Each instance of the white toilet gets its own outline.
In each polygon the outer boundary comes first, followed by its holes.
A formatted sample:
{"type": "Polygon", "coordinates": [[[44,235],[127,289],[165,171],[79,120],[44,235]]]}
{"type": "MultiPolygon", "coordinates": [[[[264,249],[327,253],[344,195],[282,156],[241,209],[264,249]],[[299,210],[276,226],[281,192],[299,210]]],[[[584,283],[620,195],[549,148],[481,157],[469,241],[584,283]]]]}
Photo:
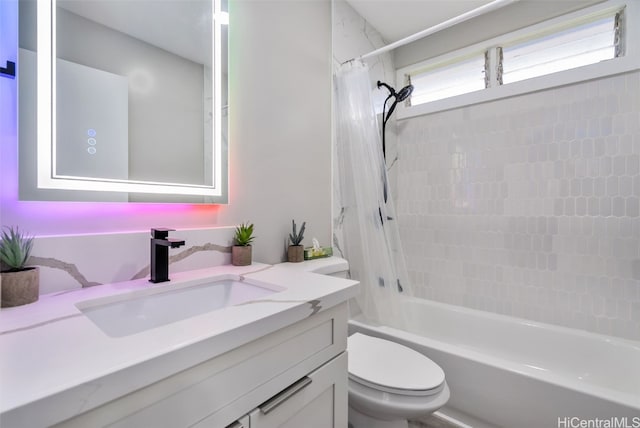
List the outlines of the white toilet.
{"type": "Polygon", "coordinates": [[[418,352],[397,343],[359,333],[355,333],[348,338],[349,390],[349,424],[355,428],[408,428],[407,420],[425,416],[444,406],[449,398],[450,394],[443,370],[431,360],[418,352]]]}
{"type": "MultiPolygon", "coordinates": [[[[450,393],[443,370],[436,364],[424,355],[407,347],[394,342],[359,333],[355,333],[348,338],[349,392],[349,428],[408,428],[408,419],[424,417],[445,405],[449,398],[450,393]]],[[[346,260],[336,257],[331,257],[294,264],[287,264],[288,268],[297,269],[346,278],[348,267],[346,260]]]]}

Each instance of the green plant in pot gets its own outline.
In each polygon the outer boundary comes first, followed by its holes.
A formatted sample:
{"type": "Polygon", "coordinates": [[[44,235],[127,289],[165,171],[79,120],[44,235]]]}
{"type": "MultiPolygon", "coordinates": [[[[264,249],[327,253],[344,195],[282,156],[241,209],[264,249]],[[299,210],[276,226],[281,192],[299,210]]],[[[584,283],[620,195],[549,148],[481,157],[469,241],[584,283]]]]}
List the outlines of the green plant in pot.
{"type": "Polygon", "coordinates": [[[0,273],[1,307],[8,307],[19,306],[37,301],[39,297],[39,269],[36,267],[25,267],[30,256],[33,245],[33,237],[20,231],[17,227],[5,227],[0,235],[0,273]]]}
{"type": "Polygon", "coordinates": [[[246,266],[251,264],[252,260],[252,248],[251,244],[254,239],[253,233],[254,229],[254,225],[252,224],[244,223],[236,227],[235,232],[234,241],[235,245],[232,248],[232,264],[235,266],[246,266]]]}
{"type": "Polygon", "coordinates": [[[302,262],[304,259],[304,246],[301,244],[303,240],[306,226],[306,222],[303,222],[302,226],[298,233],[297,228],[295,221],[296,220],[292,220],[292,231],[289,235],[290,244],[287,251],[287,255],[288,261],[293,263],[302,262]]]}

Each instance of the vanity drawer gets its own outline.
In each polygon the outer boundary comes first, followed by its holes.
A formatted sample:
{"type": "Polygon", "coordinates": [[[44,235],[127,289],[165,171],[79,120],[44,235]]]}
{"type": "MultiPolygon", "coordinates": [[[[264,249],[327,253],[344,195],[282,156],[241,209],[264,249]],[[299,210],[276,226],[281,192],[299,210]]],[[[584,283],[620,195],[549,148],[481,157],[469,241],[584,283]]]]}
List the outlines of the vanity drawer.
{"type": "Polygon", "coordinates": [[[250,413],[250,428],[347,428],[348,398],[347,387],[348,383],[347,354],[343,353],[302,379],[309,383],[303,388],[280,400],[279,396],[263,404],[250,413]]]}
{"type": "MultiPolygon", "coordinates": [[[[341,354],[264,402],[243,417],[230,424],[226,428],[346,428],[348,416],[348,397],[347,352],[341,354]]],[[[224,425],[218,418],[217,412],[192,428],[219,428],[224,425]]]]}
{"type": "Polygon", "coordinates": [[[346,349],[347,323],[347,305],[343,303],[203,363],[181,372],[62,423],[57,426],[64,427],[107,426],[114,427],[135,427],[148,426],[174,428],[192,426],[213,413],[219,412],[216,418],[229,419],[219,426],[225,425],[323,364],[346,349]]]}

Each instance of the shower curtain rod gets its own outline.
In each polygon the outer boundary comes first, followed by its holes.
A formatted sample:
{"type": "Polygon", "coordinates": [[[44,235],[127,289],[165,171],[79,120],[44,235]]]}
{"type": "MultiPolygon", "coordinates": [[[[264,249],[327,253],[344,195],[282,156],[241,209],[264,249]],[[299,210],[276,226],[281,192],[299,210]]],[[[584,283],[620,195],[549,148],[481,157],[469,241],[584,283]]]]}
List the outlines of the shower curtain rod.
{"type": "Polygon", "coordinates": [[[412,42],[427,36],[438,32],[468,20],[477,17],[519,1],[521,0],[495,0],[491,2],[467,12],[447,20],[414,34],[382,47],[371,52],[344,62],[346,63],[358,59],[362,59],[381,54],[412,42]]]}

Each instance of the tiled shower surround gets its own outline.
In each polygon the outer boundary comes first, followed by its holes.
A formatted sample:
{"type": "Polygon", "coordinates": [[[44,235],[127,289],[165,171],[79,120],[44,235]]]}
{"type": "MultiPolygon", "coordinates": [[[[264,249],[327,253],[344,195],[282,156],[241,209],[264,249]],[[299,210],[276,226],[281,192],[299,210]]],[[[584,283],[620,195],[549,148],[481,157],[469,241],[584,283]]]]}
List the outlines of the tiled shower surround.
{"type": "Polygon", "coordinates": [[[640,72],[634,72],[399,121],[398,212],[402,241],[415,291],[419,297],[636,340],[640,339],[640,72]]]}

